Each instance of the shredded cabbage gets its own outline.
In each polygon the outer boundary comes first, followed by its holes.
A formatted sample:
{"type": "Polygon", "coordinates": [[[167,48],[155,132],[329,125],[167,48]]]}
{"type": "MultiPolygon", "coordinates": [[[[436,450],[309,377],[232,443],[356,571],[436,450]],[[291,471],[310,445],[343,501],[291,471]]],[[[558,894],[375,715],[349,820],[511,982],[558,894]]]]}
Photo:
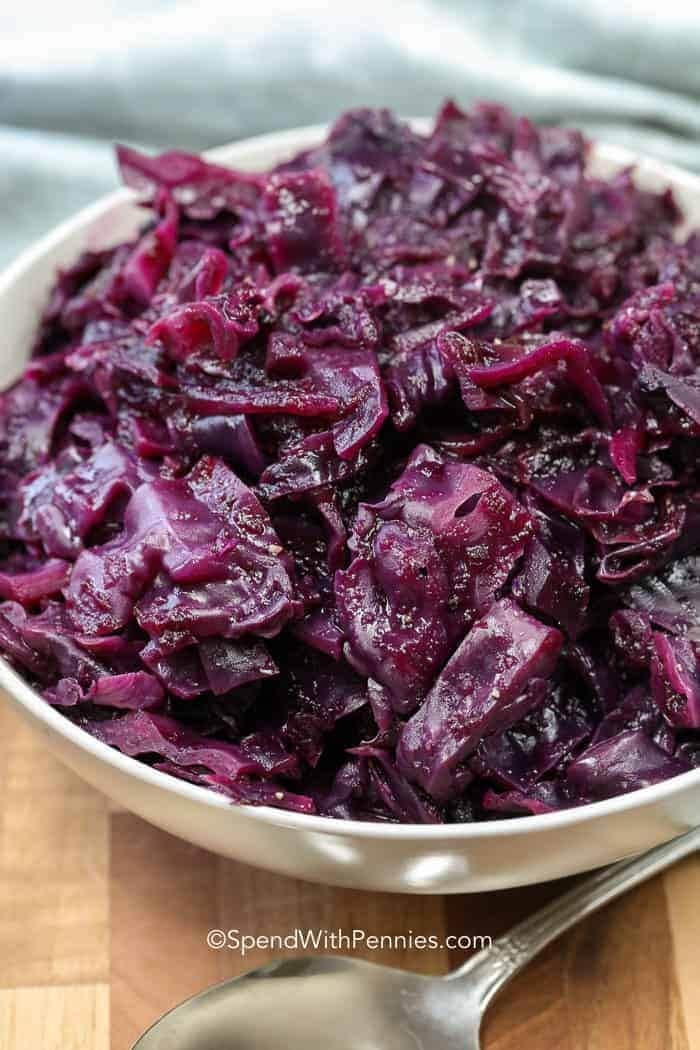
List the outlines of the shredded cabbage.
{"type": "Polygon", "coordinates": [[[474,821],[558,810],[655,783],[700,764],[700,233],[677,239],[679,213],[671,194],[639,190],[629,170],[605,180],[586,174],[586,143],[577,131],[536,127],[495,104],[477,104],[465,113],[448,101],[422,137],[384,110],[347,112],[318,146],[266,173],[244,175],[175,150],[153,158],[119,147],[121,175],[153,213],[134,242],[84,254],[57,278],[24,374],[0,399],[0,649],[52,705],[104,743],[168,773],[242,802],[351,819],[414,823],[474,821]]]}

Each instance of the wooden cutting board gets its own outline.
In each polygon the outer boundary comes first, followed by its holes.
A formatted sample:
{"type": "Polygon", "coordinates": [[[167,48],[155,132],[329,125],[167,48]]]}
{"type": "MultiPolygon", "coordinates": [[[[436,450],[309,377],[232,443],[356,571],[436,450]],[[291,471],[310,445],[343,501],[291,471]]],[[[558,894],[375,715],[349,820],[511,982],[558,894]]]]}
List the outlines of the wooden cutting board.
{"type": "MultiPolygon", "coordinates": [[[[300,929],[361,929],[370,934],[433,934],[442,942],[448,933],[496,935],[562,888],[562,884],[475,896],[423,897],[372,894],[321,887],[254,870],[187,845],[114,806],[48,755],[40,741],[0,703],[0,1050],[128,1050],[139,1034],[164,1011],[205,986],[258,965],[280,952],[253,951],[243,960],[237,951],[208,949],[205,934],[214,927],[258,936],[300,929]]],[[[580,925],[551,948],[505,990],[490,1011],[483,1033],[484,1050],[700,1050],[700,858],[692,858],[580,925]]],[[[459,964],[464,952],[388,950],[362,952],[367,958],[437,975],[459,964]]]]}

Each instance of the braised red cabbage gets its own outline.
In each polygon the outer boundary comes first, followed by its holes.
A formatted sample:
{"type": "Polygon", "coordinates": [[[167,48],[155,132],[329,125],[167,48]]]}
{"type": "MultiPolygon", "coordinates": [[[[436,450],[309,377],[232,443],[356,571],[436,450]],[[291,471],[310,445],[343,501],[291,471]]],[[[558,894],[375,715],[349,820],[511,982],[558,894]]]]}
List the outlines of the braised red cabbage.
{"type": "Polygon", "coordinates": [[[700,235],[678,236],[680,216],[671,193],[641,190],[628,170],[605,180],[587,173],[587,144],[577,131],[536,127],[495,104],[444,105],[429,135],[419,134],[384,110],[347,112],[319,145],[263,174],[242,174],[175,150],[154,158],[120,147],[117,158],[124,178],[152,213],[133,242],[85,254],[58,275],[24,374],[0,399],[0,649],[57,710],[110,747],[234,801],[349,819],[417,823],[478,821],[576,806],[658,782],[700,765],[700,235]]]}

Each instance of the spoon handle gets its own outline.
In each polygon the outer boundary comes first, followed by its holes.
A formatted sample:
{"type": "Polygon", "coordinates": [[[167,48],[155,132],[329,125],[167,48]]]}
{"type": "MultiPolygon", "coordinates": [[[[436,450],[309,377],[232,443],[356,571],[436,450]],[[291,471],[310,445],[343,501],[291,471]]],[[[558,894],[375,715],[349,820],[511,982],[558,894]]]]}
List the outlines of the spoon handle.
{"type": "Polygon", "coordinates": [[[466,980],[473,994],[478,987],[481,1006],[483,1010],[503,984],[527,964],[547,945],[580,920],[676,862],[700,849],[700,828],[696,828],[680,837],[653,849],[640,856],[597,871],[517,925],[507,934],[494,940],[490,946],[473,957],[449,976],[449,980],[466,980]]]}

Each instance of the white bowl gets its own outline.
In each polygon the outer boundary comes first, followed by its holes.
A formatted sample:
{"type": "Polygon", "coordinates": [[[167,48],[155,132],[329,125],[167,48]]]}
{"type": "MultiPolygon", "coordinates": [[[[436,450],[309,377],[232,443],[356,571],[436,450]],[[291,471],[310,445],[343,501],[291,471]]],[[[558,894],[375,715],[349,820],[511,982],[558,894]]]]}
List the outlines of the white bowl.
{"type": "MultiPolygon", "coordinates": [[[[293,814],[267,808],[234,806],[217,794],[154,770],[96,740],[51,708],[5,661],[0,659],[0,683],[12,707],[44,736],[48,748],[88,782],[147,821],[197,845],[256,866],[315,881],[365,889],[419,893],[450,893],[492,890],[544,881],[590,869],[644,850],[700,824],[700,768],[665,782],[613,799],[562,812],[469,825],[430,826],[369,824],[293,814]]],[[[0,275],[0,329],[4,334],[0,381],[2,387],[20,372],[29,350],[39,314],[59,266],[68,264],[86,247],[103,247],[134,233],[144,216],[129,191],[123,189],[100,200],[60,226],[27,251],[0,275]]],[[[655,189],[670,184],[690,222],[700,225],[700,178],[617,148],[599,145],[591,156],[591,168],[602,175],[635,163],[638,181],[655,189]]],[[[252,139],[215,149],[208,156],[215,161],[248,170],[263,169],[321,140],[326,128],[308,127],[252,139]]]]}

